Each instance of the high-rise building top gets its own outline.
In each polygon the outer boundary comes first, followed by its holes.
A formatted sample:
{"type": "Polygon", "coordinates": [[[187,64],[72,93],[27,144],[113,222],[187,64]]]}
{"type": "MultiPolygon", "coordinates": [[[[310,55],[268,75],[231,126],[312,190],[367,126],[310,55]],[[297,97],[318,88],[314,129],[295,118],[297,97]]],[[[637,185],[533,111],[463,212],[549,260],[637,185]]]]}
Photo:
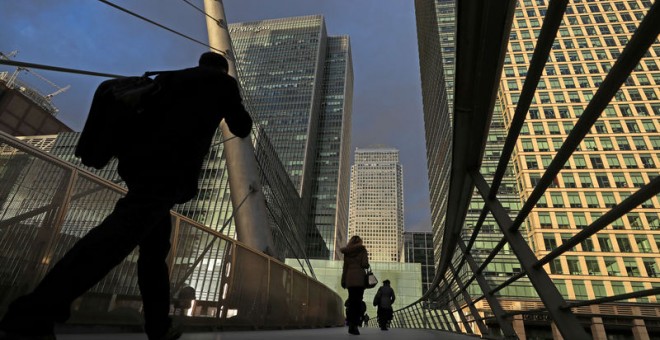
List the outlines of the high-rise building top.
{"type": "Polygon", "coordinates": [[[370,260],[380,262],[398,262],[403,260],[403,239],[404,219],[402,167],[399,161],[399,154],[398,149],[380,147],[376,148],[357,148],[355,152],[355,162],[351,169],[350,199],[349,214],[349,236],[360,235],[370,254],[370,260]]]}

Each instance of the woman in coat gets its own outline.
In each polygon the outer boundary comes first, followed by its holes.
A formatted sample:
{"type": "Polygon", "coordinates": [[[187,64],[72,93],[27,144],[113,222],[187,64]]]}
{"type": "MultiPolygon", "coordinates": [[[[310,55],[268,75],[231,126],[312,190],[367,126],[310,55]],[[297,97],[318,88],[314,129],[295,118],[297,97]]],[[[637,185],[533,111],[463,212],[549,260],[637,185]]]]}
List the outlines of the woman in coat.
{"type": "Polygon", "coordinates": [[[367,251],[362,243],[362,239],[358,235],[351,237],[346,247],[340,249],[344,256],[343,269],[341,281],[342,288],[348,289],[349,294],[348,298],[347,319],[349,326],[348,332],[355,335],[359,335],[358,325],[361,317],[360,308],[362,304],[363,296],[365,288],[365,278],[366,276],[365,269],[369,268],[368,255],[367,251]]]}

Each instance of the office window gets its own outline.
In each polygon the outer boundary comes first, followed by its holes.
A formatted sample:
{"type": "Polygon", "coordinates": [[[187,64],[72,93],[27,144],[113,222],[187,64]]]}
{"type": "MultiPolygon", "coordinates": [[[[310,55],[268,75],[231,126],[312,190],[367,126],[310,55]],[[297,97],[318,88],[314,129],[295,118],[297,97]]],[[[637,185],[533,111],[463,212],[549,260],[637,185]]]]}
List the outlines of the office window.
{"type": "Polygon", "coordinates": [[[570,207],[575,208],[582,208],[582,205],[580,197],[578,193],[573,192],[569,192],[568,194],[568,198],[570,206],[570,207]]]}
{"type": "MultiPolygon", "coordinates": [[[[559,212],[555,213],[555,218],[557,222],[558,228],[562,229],[566,229],[570,227],[570,224],[569,219],[567,213],[563,212],[559,212]]],[[[564,234],[561,235],[564,236],[564,234]]]]}
{"type": "Polygon", "coordinates": [[[575,299],[581,300],[585,300],[589,299],[584,281],[582,280],[572,280],[573,290],[574,288],[575,299]]]}
{"type": "Polygon", "coordinates": [[[652,259],[644,258],[643,261],[646,272],[648,277],[658,277],[658,274],[660,274],[660,271],[658,270],[658,266],[655,260],[656,259],[652,259]]]}
{"type": "Polygon", "coordinates": [[[554,234],[543,234],[543,238],[545,250],[551,251],[552,250],[556,249],[557,247],[556,241],[554,237],[554,234]]]}
{"type": "Polygon", "coordinates": [[[621,274],[616,258],[612,257],[604,257],[604,261],[606,269],[608,276],[620,276],[621,274]]]}
{"type": "Polygon", "coordinates": [[[576,228],[581,229],[585,228],[588,224],[587,220],[584,213],[580,212],[573,212],[573,220],[574,218],[576,228]]]}
{"type": "Polygon", "coordinates": [[[612,244],[611,240],[609,236],[610,235],[598,235],[598,241],[600,248],[601,252],[611,252],[614,250],[612,244]]]}
{"type": "Polygon", "coordinates": [[[575,179],[573,174],[571,173],[563,173],[562,175],[561,173],[562,180],[563,178],[564,186],[567,188],[575,188],[577,187],[575,179]]]}
{"type": "Polygon", "coordinates": [[[582,273],[580,266],[578,257],[574,256],[568,256],[566,257],[569,273],[573,275],[581,275],[582,273]]]}
{"type": "Polygon", "coordinates": [[[625,252],[629,253],[632,252],[632,247],[629,239],[627,235],[616,235],[617,244],[618,244],[620,253],[621,252],[625,252]]]}
{"type": "Polygon", "coordinates": [[[616,187],[619,188],[623,188],[627,187],[627,182],[624,174],[622,173],[613,173],[613,179],[616,187]]]}
{"type": "Polygon", "coordinates": [[[649,239],[647,235],[635,235],[635,241],[639,252],[644,253],[651,253],[652,251],[649,239]]]}
{"type": "Polygon", "coordinates": [[[581,183],[581,187],[584,188],[592,188],[593,186],[592,180],[590,174],[588,173],[579,173],[578,175],[581,183]]]}
{"type": "Polygon", "coordinates": [[[586,264],[588,273],[590,275],[601,275],[601,272],[598,261],[596,257],[588,256],[586,256],[585,259],[586,264]]]}
{"type": "Polygon", "coordinates": [[[618,156],[614,154],[609,154],[611,155],[606,155],[607,162],[610,169],[617,169],[621,168],[621,165],[619,161],[618,156]]]}
{"type": "Polygon", "coordinates": [[[591,238],[587,238],[580,243],[582,248],[582,251],[588,252],[592,252],[595,251],[595,250],[592,239],[591,238]]]}
{"type": "Polygon", "coordinates": [[[628,276],[632,276],[634,277],[641,276],[641,275],[637,262],[634,258],[625,257],[624,259],[623,257],[624,267],[628,276]]]}

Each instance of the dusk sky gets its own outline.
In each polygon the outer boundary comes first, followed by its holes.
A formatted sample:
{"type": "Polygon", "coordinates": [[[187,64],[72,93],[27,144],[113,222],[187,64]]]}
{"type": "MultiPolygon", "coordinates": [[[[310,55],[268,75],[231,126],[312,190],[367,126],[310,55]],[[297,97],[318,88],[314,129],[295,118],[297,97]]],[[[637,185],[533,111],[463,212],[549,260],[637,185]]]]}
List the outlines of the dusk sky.
{"type": "MultiPolygon", "coordinates": [[[[351,153],[357,148],[379,144],[399,149],[404,174],[405,228],[411,231],[430,231],[430,218],[419,69],[414,7],[414,1],[392,0],[223,0],[228,23],[318,14],[324,15],[328,35],[350,35],[355,78],[354,87],[353,124],[351,153]]],[[[39,0],[2,1],[0,8],[0,52],[19,51],[13,60],[77,69],[125,75],[139,75],[146,71],[173,69],[195,66],[199,55],[208,48],[122,12],[100,1],[82,0],[53,1],[39,0]]],[[[204,15],[182,0],[110,0],[118,5],[200,41],[208,41],[204,15]]],[[[105,78],[35,70],[39,74],[61,87],[72,85],[69,90],[56,96],[53,102],[60,110],[57,117],[77,131],[82,129],[95,87],[105,78]]],[[[20,79],[45,93],[56,92],[56,88],[28,73],[22,71],[20,79]]],[[[204,0],[188,0],[202,9],[204,0]]],[[[14,71],[15,68],[0,65],[0,71],[14,71]]]]}

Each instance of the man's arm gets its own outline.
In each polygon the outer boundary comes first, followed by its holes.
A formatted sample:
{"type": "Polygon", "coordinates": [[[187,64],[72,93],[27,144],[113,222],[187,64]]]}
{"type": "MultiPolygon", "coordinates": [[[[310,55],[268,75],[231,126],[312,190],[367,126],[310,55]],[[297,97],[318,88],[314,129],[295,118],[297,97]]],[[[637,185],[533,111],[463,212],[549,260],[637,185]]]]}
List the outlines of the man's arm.
{"type": "Polygon", "coordinates": [[[226,123],[233,134],[241,138],[247,137],[250,134],[252,126],[252,120],[249,114],[245,109],[242,103],[242,99],[240,93],[237,82],[231,77],[231,83],[227,91],[229,91],[227,98],[228,98],[228,106],[226,111],[225,120],[226,123]]]}

